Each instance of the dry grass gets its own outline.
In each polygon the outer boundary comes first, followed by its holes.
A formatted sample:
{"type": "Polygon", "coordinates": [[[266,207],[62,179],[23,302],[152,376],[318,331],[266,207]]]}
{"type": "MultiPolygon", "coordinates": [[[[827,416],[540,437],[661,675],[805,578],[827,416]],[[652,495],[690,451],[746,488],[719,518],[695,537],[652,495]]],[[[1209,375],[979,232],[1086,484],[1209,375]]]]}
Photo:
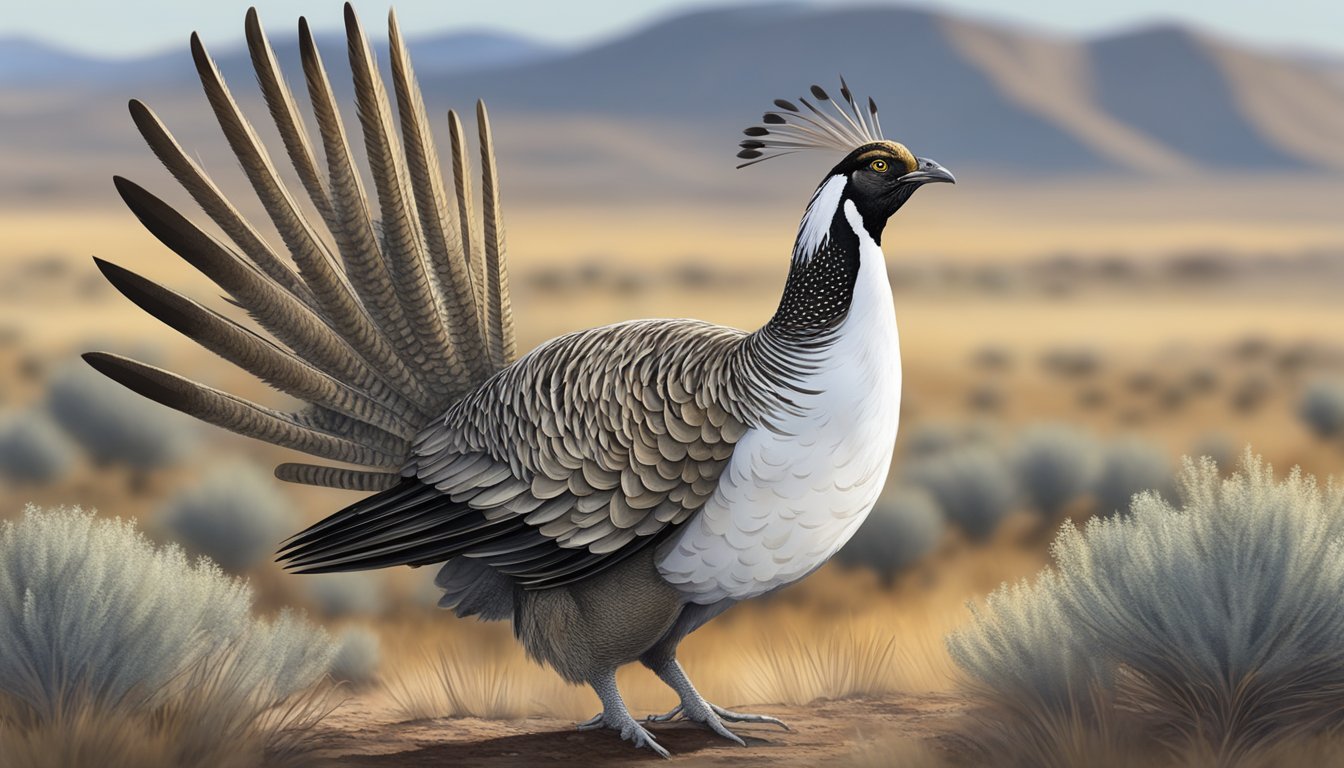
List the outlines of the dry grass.
{"type": "Polygon", "coordinates": [[[304,764],[313,746],[314,726],[339,703],[338,691],[329,687],[312,688],[258,714],[250,703],[233,696],[216,695],[216,689],[227,686],[227,671],[217,670],[198,680],[194,695],[178,697],[149,712],[138,712],[128,707],[111,708],[86,696],[76,697],[52,717],[40,717],[11,698],[0,694],[0,755],[6,768],[62,768],[97,765],[101,768],[173,768],[192,765],[226,768],[253,768],[258,765],[287,766],[304,764]]]}
{"type": "MultiPolygon", "coordinates": [[[[774,598],[740,605],[689,637],[678,654],[697,687],[709,699],[725,706],[774,704],[799,705],[819,699],[950,690],[956,673],[942,638],[965,617],[963,601],[992,589],[1000,580],[1028,574],[1041,566],[1043,556],[1000,544],[991,549],[961,549],[934,569],[944,576],[930,583],[926,572],[912,574],[885,590],[874,573],[830,567],[774,598]]],[[[488,624],[442,616],[405,618],[381,627],[388,661],[384,676],[386,689],[400,716],[410,720],[444,717],[516,718],[534,715],[584,719],[600,707],[589,689],[565,684],[557,675],[528,659],[505,624],[488,624]]],[[[640,665],[628,665],[617,674],[623,694],[635,711],[665,711],[677,703],[675,695],[640,665]]]]}

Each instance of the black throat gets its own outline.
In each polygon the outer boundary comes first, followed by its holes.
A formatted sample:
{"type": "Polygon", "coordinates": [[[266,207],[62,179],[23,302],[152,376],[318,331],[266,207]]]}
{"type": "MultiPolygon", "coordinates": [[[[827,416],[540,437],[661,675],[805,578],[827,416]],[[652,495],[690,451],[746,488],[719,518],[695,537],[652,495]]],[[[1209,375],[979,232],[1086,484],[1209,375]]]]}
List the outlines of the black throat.
{"type": "Polygon", "coordinates": [[[843,201],[832,217],[828,236],[817,250],[809,254],[796,253],[776,312],[767,326],[773,332],[787,338],[809,339],[824,334],[839,324],[849,312],[860,265],[860,241],[844,214],[843,201]]]}

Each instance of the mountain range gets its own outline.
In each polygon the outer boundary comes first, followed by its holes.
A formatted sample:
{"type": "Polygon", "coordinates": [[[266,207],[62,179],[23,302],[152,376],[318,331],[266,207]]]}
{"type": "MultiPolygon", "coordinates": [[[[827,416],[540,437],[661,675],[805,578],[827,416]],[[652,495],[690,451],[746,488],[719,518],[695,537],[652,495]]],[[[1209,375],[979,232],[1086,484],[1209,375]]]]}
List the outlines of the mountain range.
{"type": "MultiPolygon", "coordinates": [[[[1082,39],[910,7],[773,5],[721,8],[670,17],[618,37],[574,50],[490,32],[412,36],[410,47],[432,111],[452,103],[467,112],[478,95],[490,104],[513,163],[543,173],[593,173],[605,180],[658,168],[687,183],[707,164],[727,164],[741,128],[757,120],[774,97],[798,97],[812,81],[833,88],[842,72],[855,90],[877,99],[888,134],[957,168],[1004,175],[1229,173],[1279,171],[1344,174],[1344,61],[1269,52],[1184,27],[1163,24],[1082,39]]],[[[186,49],[137,59],[107,61],[60,51],[26,39],[0,40],[0,154],[21,157],[19,183],[41,165],[33,158],[64,152],[97,160],[130,151],[137,142],[123,109],[131,95],[155,106],[188,146],[220,142],[203,109],[186,49]]],[[[235,41],[207,41],[244,105],[259,106],[245,50],[235,41]]],[[[272,39],[293,85],[302,85],[293,35],[275,31],[272,39]]],[[[318,40],[336,82],[345,82],[343,42],[335,36],[318,40]]],[[[382,37],[380,20],[365,19],[373,37],[382,37]]],[[[414,30],[413,19],[402,15],[403,29],[414,30]]]]}

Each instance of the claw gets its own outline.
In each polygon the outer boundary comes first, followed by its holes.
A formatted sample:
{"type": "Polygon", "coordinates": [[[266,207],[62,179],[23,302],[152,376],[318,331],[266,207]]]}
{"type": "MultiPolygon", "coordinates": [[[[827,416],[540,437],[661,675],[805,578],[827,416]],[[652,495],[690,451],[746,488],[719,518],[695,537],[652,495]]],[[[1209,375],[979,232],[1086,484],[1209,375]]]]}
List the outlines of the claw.
{"type": "Polygon", "coordinates": [[[606,729],[617,731],[623,740],[631,741],[637,748],[647,748],[664,758],[670,758],[670,753],[655,740],[652,735],[634,720],[628,713],[622,712],[610,716],[604,711],[577,725],[577,729],[583,731],[589,730],[606,729]]]}
{"type": "Polygon", "coordinates": [[[684,711],[683,706],[679,704],[671,710],[661,715],[650,715],[646,717],[646,722],[655,723],[664,723],[671,722],[678,719],[684,719],[684,711]]]}
{"type": "Polygon", "coordinates": [[[727,712],[727,710],[721,710],[703,699],[690,702],[689,707],[685,704],[679,704],[671,710],[661,715],[651,715],[646,718],[646,722],[655,723],[667,723],[675,720],[682,719],[702,725],[719,736],[742,746],[746,746],[745,741],[726,727],[718,713],[720,711],[727,712]]]}
{"type": "Polygon", "coordinates": [[[712,710],[720,719],[732,722],[776,725],[788,732],[793,730],[779,719],[770,716],[739,713],[725,709],[711,703],[706,702],[712,710]]]}
{"type": "Polygon", "coordinates": [[[704,725],[716,734],[743,747],[747,746],[744,740],[736,734],[729,730],[718,717],[711,715],[703,721],[704,725]]]}
{"type": "Polygon", "coordinates": [[[576,725],[577,730],[583,731],[599,729],[604,727],[604,713],[600,712],[588,720],[580,723],[576,725]]]}

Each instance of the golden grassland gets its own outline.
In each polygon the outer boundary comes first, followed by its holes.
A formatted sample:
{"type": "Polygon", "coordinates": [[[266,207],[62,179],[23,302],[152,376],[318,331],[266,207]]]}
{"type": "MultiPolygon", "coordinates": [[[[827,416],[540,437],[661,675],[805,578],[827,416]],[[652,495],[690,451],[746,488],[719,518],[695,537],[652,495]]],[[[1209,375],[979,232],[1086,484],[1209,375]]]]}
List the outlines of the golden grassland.
{"type": "MultiPolygon", "coordinates": [[[[923,424],[990,419],[1009,428],[1041,421],[1065,421],[1103,434],[1136,433],[1179,455],[1213,433],[1229,441],[1234,454],[1249,442],[1281,471],[1295,464],[1321,476],[1344,472],[1344,452],[1315,440],[1295,417],[1302,377],[1273,371],[1264,360],[1237,360],[1229,351],[1245,338],[1261,338],[1278,348],[1299,344],[1338,348],[1344,309],[1327,286],[1269,280],[1219,287],[1164,286],[1140,291],[1089,289],[1061,295],[1022,291],[896,289],[905,373],[903,436],[923,424]],[[1139,374],[1174,383],[1199,368],[1215,372],[1215,390],[1167,409],[1128,383],[1139,374]],[[1060,347],[1093,350],[1103,363],[1091,377],[1064,380],[1041,367],[1040,357],[1060,347]],[[1012,363],[1000,372],[979,371],[970,361],[986,346],[1004,349],[1012,363]],[[1231,393],[1253,379],[1264,387],[1263,401],[1251,410],[1230,407],[1231,393]],[[1001,399],[992,409],[972,409],[973,396],[988,387],[1001,399]],[[1104,407],[1081,405],[1084,389],[1104,392],[1104,407]]],[[[964,606],[1001,584],[1035,574],[1049,559],[1039,543],[1028,546],[1010,525],[989,545],[971,546],[952,536],[932,560],[886,587],[872,574],[832,565],[776,596],[737,607],[688,638],[682,660],[705,697],[722,705],[801,704],[820,698],[954,690],[959,680],[942,638],[969,615],[964,606]]],[[[516,317],[523,349],[561,332],[635,317],[691,316],[751,329],[768,317],[784,274],[797,211],[626,206],[615,218],[585,207],[552,205],[515,214],[510,231],[516,317]],[[529,280],[548,269],[585,264],[644,276],[637,284],[553,289],[529,280]],[[687,286],[666,277],[687,263],[747,279],[687,286]],[[638,261],[623,258],[638,241],[638,261]]],[[[1243,217],[1256,194],[1245,185],[1204,183],[1169,188],[1156,200],[1138,186],[1032,186],[1012,205],[1000,209],[987,191],[956,189],[972,217],[941,199],[913,207],[887,235],[893,261],[1019,264],[1059,251],[1093,256],[1120,253],[1139,261],[1190,248],[1249,257],[1262,252],[1290,254],[1344,245],[1344,228],[1319,197],[1341,189],[1337,182],[1265,182],[1266,216],[1243,217]],[[1314,193],[1298,209],[1286,200],[1287,190],[1305,184],[1314,193]],[[1178,216],[1168,209],[1185,194],[1198,199],[1197,209],[1178,216]]],[[[0,336],[0,403],[9,408],[39,401],[45,374],[93,344],[152,349],[159,363],[224,389],[269,403],[283,402],[242,373],[228,369],[99,284],[89,254],[110,258],[218,308],[217,289],[168,252],[121,210],[93,209],[84,212],[0,211],[0,336]],[[43,257],[62,265],[53,276],[34,278],[24,266],[43,257]]],[[[505,624],[484,624],[425,609],[425,574],[401,570],[386,579],[392,608],[370,621],[382,640],[381,683],[366,693],[405,719],[462,716],[587,718],[599,707],[590,690],[570,686],[525,657],[505,624]]],[[[4,489],[4,517],[18,514],[23,502],[74,503],[151,522],[164,498],[222,456],[245,455],[268,465],[289,455],[202,427],[203,444],[181,467],[154,475],[139,494],[116,472],[83,465],[59,488],[4,489]]],[[[677,702],[647,670],[633,666],[620,672],[621,687],[636,713],[664,712],[677,702]]],[[[268,565],[249,574],[265,611],[307,602],[299,580],[268,565]]],[[[943,764],[922,745],[879,739],[852,756],[854,764],[888,765],[894,751],[910,766],[943,764]]],[[[285,491],[309,521],[350,503],[350,493],[296,488],[285,491]]],[[[94,744],[130,731],[84,712],[67,724],[94,744]]],[[[1334,745],[1295,745],[1302,754],[1337,754],[1334,745]]],[[[5,743],[38,745],[53,735],[33,732],[5,743]]],[[[161,736],[151,729],[133,738],[150,749],[161,736]]],[[[1112,755],[1114,766],[1141,762],[1112,755]]]]}
{"type": "MultiPolygon", "coordinates": [[[[1006,543],[991,549],[955,548],[893,587],[882,587],[872,573],[829,565],[803,583],[768,599],[742,605],[688,637],[678,656],[706,698],[726,706],[761,704],[801,705],[817,699],[950,690],[957,677],[941,638],[963,618],[962,603],[968,596],[985,593],[1006,578],[1022,578],[1040,568],[1044,556],[1006,543]]],[[[406,719],[461,716],[499,718],[538,716],[585,719],[601,706],[587,688],[567,686],[557,676],[526,658],[507,626],[416,614],[387,622],[381,627],[389,662],[383,673],[390,701],[406,719]]],[[[637,712],[663,712],[678,704],[675,695],[649,671],[633,664],[621,670],[618,678],[624,697],[637,712]]]]}

